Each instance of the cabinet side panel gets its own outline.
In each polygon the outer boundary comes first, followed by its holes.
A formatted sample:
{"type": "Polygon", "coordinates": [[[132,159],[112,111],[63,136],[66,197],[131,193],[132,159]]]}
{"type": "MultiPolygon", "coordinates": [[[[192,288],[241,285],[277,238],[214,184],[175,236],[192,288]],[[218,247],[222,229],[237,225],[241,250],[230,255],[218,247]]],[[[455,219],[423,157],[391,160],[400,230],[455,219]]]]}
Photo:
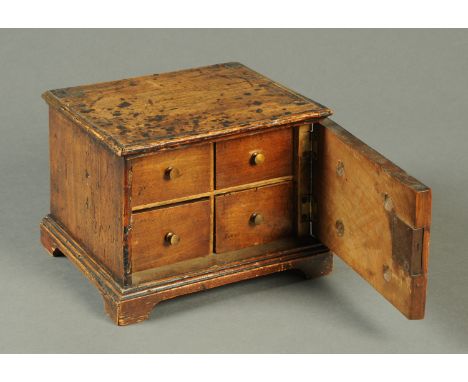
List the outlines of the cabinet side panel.
{"type": "Polygon", "coordinates": [[[124,201],[124,159],[116,156],[89,136],[79,127],[54,109],[50,107],[49,116],[49,133],[51,184],[51,215],[64,226],[68,233],[93,255],[95,259],[109,271],[121,283],[123,279],[123,223],[124,201]]]}

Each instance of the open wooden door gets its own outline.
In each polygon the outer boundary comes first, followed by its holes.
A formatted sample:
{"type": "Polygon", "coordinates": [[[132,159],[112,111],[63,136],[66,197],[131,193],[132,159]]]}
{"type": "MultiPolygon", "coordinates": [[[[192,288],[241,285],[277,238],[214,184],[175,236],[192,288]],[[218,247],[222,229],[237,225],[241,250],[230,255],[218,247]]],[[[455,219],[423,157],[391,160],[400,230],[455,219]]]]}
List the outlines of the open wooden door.
{"type": "Polygon", "coordinates": [[[409,319],[420,319],[424,317],[427,277],[427,268],[431,215],[431,190],[425,186],[331,120],[327,119],[320,124],[314,125],[313,140],[313,192],[314,200],[313,235],[355,270],[409,319]]]}

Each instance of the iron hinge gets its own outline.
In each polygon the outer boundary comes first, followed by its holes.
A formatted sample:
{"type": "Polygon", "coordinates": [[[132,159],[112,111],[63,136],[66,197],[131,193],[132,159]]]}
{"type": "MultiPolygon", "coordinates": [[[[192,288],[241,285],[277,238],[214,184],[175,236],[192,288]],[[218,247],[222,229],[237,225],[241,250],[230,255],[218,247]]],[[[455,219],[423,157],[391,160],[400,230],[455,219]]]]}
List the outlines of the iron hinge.
{"type": "Polygon", "coordinates": [[[423,271],[422,254],[423,246],[424,228],[414,228],[403,221],[396,215],[391,215],[392,227],[392,258],[405,272],[411,276],[415,276],[420,275],[423,271]]]}
{"type": "Polygon", "coordinates": [[[310,149],[311,167],[312,170],[312,161],[314,161],[318,159],[318,141],[317,132],[313,124],[311,124],[310,135],[310,149]]]}
{"type": "Polygon", "coordinates": [[[310,128],[310,142],[309,146],[310,150],[309,159],[309,166],[310,170],[309,179],[309,193],[307,197],[309,205],[309,214],[308,218],[309,222],[309,231],[311,236],[313,236],[313,223],[317,218],[318,204],[313,192],[314,186],[314,163],[318,158],[318,147],[317,130],[315,125],[311,123],[310,128]]]}

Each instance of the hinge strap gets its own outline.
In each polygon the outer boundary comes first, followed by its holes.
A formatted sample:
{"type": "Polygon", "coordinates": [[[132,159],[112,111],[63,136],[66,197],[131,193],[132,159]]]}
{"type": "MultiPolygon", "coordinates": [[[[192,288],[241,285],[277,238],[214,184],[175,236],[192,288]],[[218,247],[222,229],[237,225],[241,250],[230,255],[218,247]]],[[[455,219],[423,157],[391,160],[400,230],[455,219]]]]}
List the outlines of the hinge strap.
{"type": "Polygon", "coordinates": [[[392,243],[392,258],[405,272],[412,276],[421,275],[423,267],[422,260],[422,253],[424,229],[422,228],[413,228],[404,222],[395,214],[391,214],[392,229],[391,233],[392,243]]]}
{"type": "Polygon", "coordinates": [[[309,179],[310,179],[308,200],[309,198],[309,215],[310,235],[313,236],[313,223],[317,216],[318,207],[317,202],[313,194],[314,178],[313,169],[314,165],[314,161],[318,160],[318,143],[316,135],[316,126],[312,123],[310,126],[310,149],[309,162],[310,174],[309,179]]]}

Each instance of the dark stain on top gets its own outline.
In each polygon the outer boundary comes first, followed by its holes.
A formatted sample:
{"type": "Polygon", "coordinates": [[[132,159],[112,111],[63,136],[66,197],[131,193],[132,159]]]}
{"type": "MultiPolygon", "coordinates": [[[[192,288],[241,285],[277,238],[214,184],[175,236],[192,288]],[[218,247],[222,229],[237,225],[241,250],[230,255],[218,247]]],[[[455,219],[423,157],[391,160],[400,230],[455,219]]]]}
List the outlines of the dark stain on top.
{"type": "Polygon", "coordinates": [[[229,63],[207,67],[117,81],[107,83],[52,90],[44,96],[51,105],[68,110],[72,116],[81,114],[81,121],[90,130],[96,130],[98,137],[114,151],[125,155],[154,147],[161,147],[174,138],[181,136],[200,136],[200,139],[208,139],[215,130],[221,135],[228,134],[241,127],[252,125],[252,130],[259,130],[265,126],[296,122],[304,118],[324,117],[331,113],[328,109],[307,99],[285,89],[268,79],[238,63],[229,63]]]}
{"type": "Polygon", "coordinates": [[[125,108],[131,105],[132,104],[126,101],[123,102],[118,105],[119,108],[125,108]]]}
{"type": "Polygon", "coordinates": [[[159,122],[163,121],[166,117],[166,115],[161,115],[160,114],[147,118],[148,121],[153,122],[159,122]]]}

